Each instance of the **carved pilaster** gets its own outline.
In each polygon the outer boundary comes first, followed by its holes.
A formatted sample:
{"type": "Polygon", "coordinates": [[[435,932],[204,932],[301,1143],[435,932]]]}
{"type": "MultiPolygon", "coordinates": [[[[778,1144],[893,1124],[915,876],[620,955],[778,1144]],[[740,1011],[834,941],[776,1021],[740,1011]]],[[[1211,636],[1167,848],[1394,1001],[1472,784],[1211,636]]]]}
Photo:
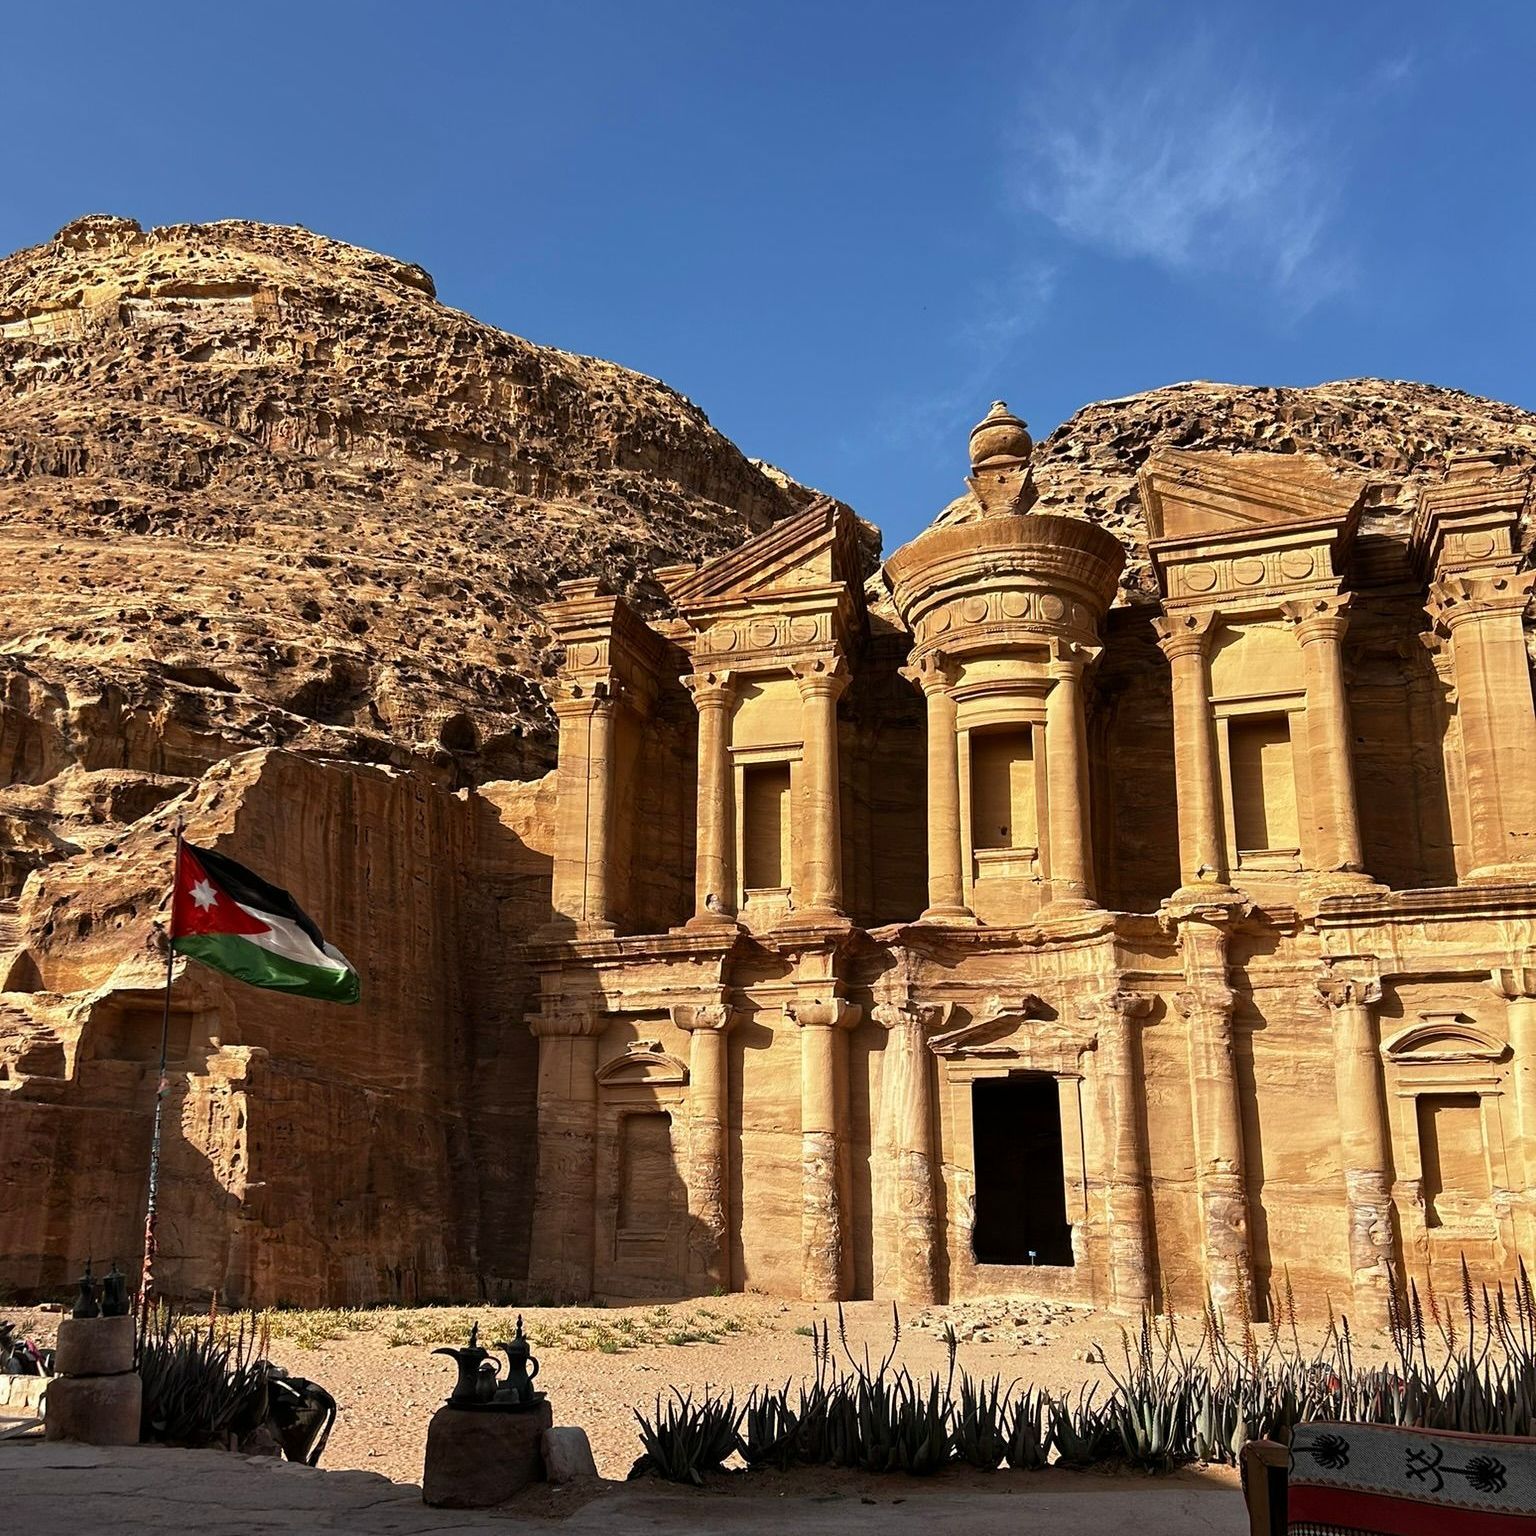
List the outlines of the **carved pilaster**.
{"type": "Polygon", "coordinates": [[[1521,1197],[1515,1211],[1522,1254],[1536,1250],[1536,951],[1527,950],[1509,965],[1495,968],[1490,979],[1494,992],[1506,1002],[1506,1033],[1511,1052],[1510,1070],[1517,1127],[1518,1165],[1524,1169],[1521,1197]]]}
{"type": "Polygon", "coordinates": [[[734,922],[737,902],[737,873],[735,867],[734,788],[730,751],[730,718],[735,696],[735,679],[728,670],[703,670],[680,679],[692,696],[698,715],[695,912],[690,927],[734,922]]]}
{"type": "Polygon", "coordinates": [[[1136,1313],[1153,1301],[1152,1218],[1145,1116],[1145,1087],[1139,1029],[1153,1011],[1153,996],[1115,988],[1077,1003],[1077,1016],[1094,1027],[1098,1042],[1096,1070],[1106,1097],[1107,1121],[1104,1138],[1106,1162],[1100,1176],[1105,1195],[1111,1284],[1118,1309],[1136,1313]]]}
{"type": "Polygon", "coordinates": [[[1187,1024],[1196,1172],[1206,1281],[1214,1302],[1229,1315],[1253,1315],[1249,1221],[1240,1095],[1234,1048],[1234,993],[1227,984],[1225,914],[1219,911],[1208,918],[1194,918],[1178,925],[1188,987],[1176,994],[1176,1004],[1187,1024]]]}
{"type": "Polygon", "coordinates": [[[1220,808],[1213,714],[1209,694],[1207,648],[1218,618],[1216,611],[1179,611],[1153,621],[1160,647],[1169,660],[1172,676],[1175,764],[1182,883],[1185,892],[1228,892],[1227,857],[1220,808]]]}
{"type": "Polygon", "coordinates": [[[1046,696],[1046,750],[1048,785],[1051,912],[1064,912],[1094,907],[1092,826],[1089,811],[1087,728],[1083,697],[1084,672],[1097,650],[1058,640],[1052,644],[1048,673],[1052,684],[1046,696]]]}
{"type": "Polygon", "coordinates": [[[848,666],[836,652],[814,656],[791,667],[802,698],[803,750],[800,783],[800,814],[796,830],[795,906],[803,913],[819,916],[842,915],[841,840],[837,702],[849,682],[848,666]]]}
{"type": "Polygon", "coordinates": [[[1349,1227],[1349,1255],[1356,1312],[1374,1327],[1385,1323],[1400,1285],[1399,1243],[1392,1197],[1391,1142],[1374,1012],[1382,991],[1372,961],[1349,966],[1331,965],[1315,980],[1317,993],[1332,1014],[1337,1112],[1349,1227]]]}
{"type": "Polygon", "coordinates": [[[965,903],[959,779],[959,743],[956,702],[952,692],[959,668],[942,652],[931,651],[917,657],[901,674],[922,690],[926,706],[928,903],[921,920],[927,922],[972,924],[975,918],[965,903]]]}
{"type": "Polygon", "coordinates": [[[572,1009],[531,1018],[528,1026],[538,1041],[537,1140],[534,1211],[529,1266],[529,1289],[559,1301],[589,1300],[593,1290],[597,1100],[596,1076],[598,1016],[590,1010],[572,1009]]]}
{"type": "Polygon", "coordinates": [[[848,1256],[844,1221],[846,1176],[843,1128],[847,1119],[838,1095],[846,1080],[846,1032],[859,1020],[860,1008],[839,998],[808,1000],[785,1007],[786,1019],[799,1029],[801,1044],[802,1240],[802,1298],[809,1300],[840,1300],[847,1295],[848,1256]]]}
{"type": "Polygon", "coordinates": [[[700,1291],[730,1290],[729,1235],[730,1228],[728,1127],[729,1123],[727,1034],[735,1015],[727,1003],[673,1006],[671,1013],[674,1025],[690,1034],[688,1113],[688,1198],[691,1227],[689,1246],[690,1279],[700,1291]]]}
{"type": "Polygon", "coordinates": [[[1311,790],[1312,834],[1310,839],[1317,867],[1328,889],[1370,885],[1364,870],[1343,659],[1343,640],[1348,624],[1349,594],[1317,594],[1280,605],[1301,648],[1306,695],[1304,725],[1311,790]]]}
{"type": "Polygon", "coordinates": [[[876,1004],[871,1017],[888,1032],[881,1079],[879,1138],[888,1164],[894,1168],[893,1238],[896,1257],[898,1299],[912,1305],[929,1305],[938,1298],[938,1269],[941,1247],[934,1179],[933,1139],[936,1114],[934,1083],[935,1065],[925,1044],[930,1033],[942,1029],[951,1012],[951,1005],[917,1004],[876,1004]]]}

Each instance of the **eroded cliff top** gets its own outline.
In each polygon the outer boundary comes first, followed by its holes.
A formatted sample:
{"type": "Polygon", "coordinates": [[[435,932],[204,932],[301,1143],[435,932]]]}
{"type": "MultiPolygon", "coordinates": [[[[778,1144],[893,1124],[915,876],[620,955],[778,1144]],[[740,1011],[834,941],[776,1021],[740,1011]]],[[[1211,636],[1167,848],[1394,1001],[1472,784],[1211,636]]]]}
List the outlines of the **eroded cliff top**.
{"type": "Polygon", "coordinates": [[[143,230],[131,220],[93,215],[0,263],[0,662],[11,714],[4,777],[42,783],[67,766],[192,776],[233,752],[266,745],[421,767],[458,783],[541,772],[554,747],[540,681],[552,669],[537,607],[562,579],[602,573],[616,589],[645,596],[653,567],[716,554],[803,504],[807,492],[750,461],[673,389],[610,363],[528,343],[439,303],[423,269],[303,230],[236,221],[143,230]]]}

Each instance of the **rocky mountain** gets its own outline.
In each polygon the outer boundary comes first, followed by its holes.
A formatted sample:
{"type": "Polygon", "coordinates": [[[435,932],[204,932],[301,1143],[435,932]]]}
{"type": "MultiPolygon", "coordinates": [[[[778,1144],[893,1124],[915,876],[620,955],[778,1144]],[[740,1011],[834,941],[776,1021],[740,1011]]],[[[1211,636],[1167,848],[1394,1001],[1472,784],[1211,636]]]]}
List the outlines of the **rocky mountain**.
{"type": "Polygon", "coordinates": [[[1512,464],[1536,468],[1536,413],[1433,385],[1365,378],[1327,383],[1308,388],[1251,387],[1201,382],[1175,384],[1138,395],[1086,405],[1045,439],[1034,454],[1040,509],[1090,517],[1118,534],[1131,552],[1124,580],[1128,600],[1154,600],[1157,591],[1146,552],[1146,531],[1135,476],[1157,448],[1315,455],[1338,470],[1370,480],[1363,533],[1406,535],[1420,488],[1442,476],[1451,453],[1501,451],[1512,464]]]}
{"type": "Polygon", "coordinates": [[[804,503],[805,491],[748,460],[674,390],[610,363],[530,344],[440,304],[423,269],[302,230],[235,221],[144,230],[129,219],[91,216],[0,262],[0,691],[0,782],[38,787],[72,773],[107,774],[93,795],[106,822],[128,821],[169,786],[234,753],[262,746],[416,768],[447,784],[536,775],[552,762],[553,736],[539,682],[552,668],[537,607],[564,578],[601,572],[619,589],[646,595],[651,568],[720,551],[804,503]]]}

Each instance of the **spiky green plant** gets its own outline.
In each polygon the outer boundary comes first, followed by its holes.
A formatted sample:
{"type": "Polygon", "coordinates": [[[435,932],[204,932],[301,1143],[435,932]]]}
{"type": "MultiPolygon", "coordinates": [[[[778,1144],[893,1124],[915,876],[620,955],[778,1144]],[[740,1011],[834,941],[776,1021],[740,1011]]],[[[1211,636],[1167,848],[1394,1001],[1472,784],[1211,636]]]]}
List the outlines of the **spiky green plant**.
{"type": "Polygon", "coordinates": [[[644,1452],[628,1473],[631,1479],[649,1475],[702,1486],[704,1473],[720,1470],[725,1460],[738,1448],[742,1411],[736,1407],[733,1395],[719,1396],[707,1387],[702,1399],[696,1403],[692,1395],[673,1387],[671,1400],[665,1403],[658,1394],[652,1418],[634,1409],[644,1452]]]}
{"type": "Polygon", "coordinates": [[[141,1439],[189,1447],[225,1446],[231,1435],[245,1434],[266,1417],[266,1375],[260,1359],[267,1341],[242,1318],[233,1334],[210,1317],[205,1327],[179,1319],[168,1307],[160,1306],[147,1319],[138,1346],[138,1370],[142,1384],[141,1439]]]}
{"type": "Polygon", "coordinates": [[[975,1380],[963,1371],[960,1378],[960,1401],[954,1414],[952,1434],[956,1456],[973,1466],[986,1470],[995,1470],[1001,1463],[1008,1449],[1007,1396],[1002,1390],[999,1376],[994,1375],[989,1382],[985,1379],[975,1380]]]}

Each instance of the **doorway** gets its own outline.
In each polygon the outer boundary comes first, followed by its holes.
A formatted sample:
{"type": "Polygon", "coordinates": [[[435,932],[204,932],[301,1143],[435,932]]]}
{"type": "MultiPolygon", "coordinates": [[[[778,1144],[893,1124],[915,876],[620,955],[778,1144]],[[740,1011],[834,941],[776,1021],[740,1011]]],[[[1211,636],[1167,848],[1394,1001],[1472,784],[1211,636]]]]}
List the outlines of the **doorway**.
{"type": "Polygon", "coordinates": [[[1021,1075],[977,1080],[972,1085],[973,1146],[976,1196],[973,1253],[979,1264],[1072,1266],[1071,1226],[1067,1219],[1065,1177],[1059,1095],[1056,1080],[1048,1076],[1021,1075]]]}

